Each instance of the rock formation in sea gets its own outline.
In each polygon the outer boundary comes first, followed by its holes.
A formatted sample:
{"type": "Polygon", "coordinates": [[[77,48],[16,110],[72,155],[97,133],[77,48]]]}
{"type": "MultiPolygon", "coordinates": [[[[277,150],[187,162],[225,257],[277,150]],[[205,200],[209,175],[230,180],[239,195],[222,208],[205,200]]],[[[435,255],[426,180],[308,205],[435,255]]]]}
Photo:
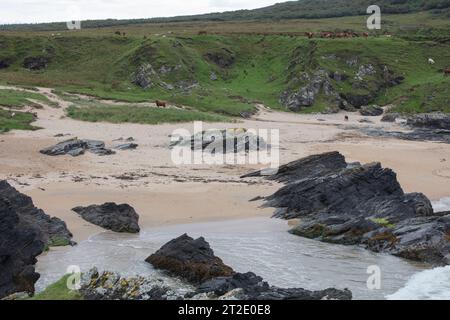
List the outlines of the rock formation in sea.
{"type": "Polygon", "coordinates": [[[157,277],[147,278],[141,277],[125,278],[116,273],[110,272],[99,272],[95,268],[83,275],[80,293],[85,299],[94,300],[109,300],[114,299],[129,300],[266,300],[352,300],[352,293],[348,290],[328,289],[320,291],[311,291],[300,288],[293,288],[287,289],[271,286],[260,277],[251,272],[245,273],[237,273],[230,267],[224,264],[220,258],[216,257],[208,242],[201,238],[195,240],[187,235],[183,235],[169,242],[145,261],[152,263],[155,267],[169,272],[174,281],[157,277]]]}
{"type": "Polygon", "coordinates": [[[233,269],[223,263],[221,259],[215,256],[213,251],[204,238],[194,239],[185,234],[169,242],[145,260],[156,268],[168,271],[172,274],[183,278],[192,283],[197,284],[221,276],[231,276],[233,273],[233,269]]]}
{"type": "Polygon", "coordinates": [[[128,233],[140,233],[139,220],[139,216],[134,209],[130,205],[126,204],[117,205],[116,203],[106,203],[102,205],[93,205],[86,207],[78,207],[71,209],[80,215],[83,219],[98,226],[115,232],[128,233]]]}
{"type": "Polygon", "coordinates": [[[36,257],[42,253],[49,246],[74,244],[71,240],[72,234],[68,231],[64,222],[57,218],[52,218],[47,215],[41,210],[35,207],[31,199],[25,195],[20,193],[5,181],[0,181],[0,299],[16,292],[27,292],[30,294],[34,294],[34,284],[39,279],[39,275],[35,270],[36,257]]]}
{"type": "MultiPolygon", "coordinates": [[[[293,234],[326,242],[348,245],[362,245],[375,252],[387,252],[400,257],[440,265],[450,264],[450,212],[435,213],[428,198],[420,193],[405,193],[398,182],[396,175],[391,169],[383,168],[379,162],[363,165],[357,163],[343,165],[343,156],[334,152],[305,158],[281,167],[279,172],[270,178],[287,184],[274,194],[266,198],[265,206],[278,208],[273,217],[285,219],[300,219],[299,224],[291,230],[293,234]]],[[[257,172],[245,176],[259,176],[257,172]]]]}

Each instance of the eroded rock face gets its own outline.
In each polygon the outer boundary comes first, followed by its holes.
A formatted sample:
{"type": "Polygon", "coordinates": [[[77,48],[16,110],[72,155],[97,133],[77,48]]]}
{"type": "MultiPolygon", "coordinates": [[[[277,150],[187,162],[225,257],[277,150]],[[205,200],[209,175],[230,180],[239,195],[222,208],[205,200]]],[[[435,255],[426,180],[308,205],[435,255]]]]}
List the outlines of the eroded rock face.
{"type": "Polygon", "coordinates": [[[139,216],[133,208],[126,204],[118,205],[114,203],[106,203],[102,205],[94,205],[86,207],[78,207],[71,209],[80,215],[84,220],[106,229],[122,233],[136,233],[140,232],[139,221],[139,216]]]}
{"type": "Polygon", "coordinates": [[[41,239],[45,245],[50,246],[72,245],[75,244],[72,240],[72,233],[67,228],[66,223],[58,218],[49,216],[42,210],[35,207],[31,198],[19,192],[5,181],[0,181],[0,198],[6,199],[11,207],[19,216],[23,223],[27,223],[39,231],[41,235],[41,239]]]}
{"type": "Polygon", "coordinates": [[[27,292],[30,294],[34,294],[34,284],[39,278],[39,274],[35,272],[36,257],[42,253],[47,246],[74,244],[71,240],[72,234],[68,231],[64,222],[56,218],[51,218],[42,211],[34,206],[30,198],[20,193],[12,187],[5,181],[0,181],[0,299],[16,292],[27,292]]]}
{"type": "Polygon", "coordinates": [[[197,284],[217,277],[226,276],[230,276],[235,273],[232,268],[224,264],[222,260],[214,255],[215,254],[203,237],[195,240],[185,234],[171,241],[166,244],[159,250],[146,259],[146,262],[152,264],[155,268],[165,270],[176,276],[183,278],[192,283],[197,284]]]}
{"type": "Polygon", "coordinates": [[[450,264],[450,217],[448,213],[435,213],[429,200],[425,195],[418,193],[405,194],[397,180],[396,175],[392,170],[384,168],[378,163],[364,165],[356,164],[341,165],[330,170],[330,153],[306,158],[289,164],[283,168],[295,168],[295,170],[283,170],[290,178],[281,175],[281,179],[276,175],[270,178],[288,183],[273,195],[266,198],[266,206],[278,208],[273,217],[285,219],[300,218],[301,222],[290,231],[294,234],[327,242],[349,245],[361,244],[376,252],[386,252],[409,259],[440,265],[450,264]],[[312,170],[310,166],[315,166],[317,170],[312,170]]]}
{"type": "Polygon", "coordinates": [[[22,223],[18,215],[7,199],[0,197],[0,299],[17,292],[23,292],[34,293],[34,284],[39,278],[39,274],[35,272],[34,266],[37,261],[36,258],[44,249],[45,244],[41,239],[39,232],[32,227],[22,223]]]}
{"type": "Polygon", "coordinates": [[[47,57],[43,56],[39,56],[35,57],[26,57],[23,63],[23,67],[30,70],[38,70],[45,69],[47,68],[50,61],[51,60],[47,57]]]}

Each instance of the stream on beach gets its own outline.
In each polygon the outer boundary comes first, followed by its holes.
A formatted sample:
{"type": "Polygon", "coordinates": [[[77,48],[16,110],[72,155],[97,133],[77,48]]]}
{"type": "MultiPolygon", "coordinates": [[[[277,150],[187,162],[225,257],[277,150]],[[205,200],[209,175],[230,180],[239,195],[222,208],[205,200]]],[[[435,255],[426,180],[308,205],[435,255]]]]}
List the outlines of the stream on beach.
{"type": "MultiPolygon", "coordinates": [[[[429,298],[450,298],[450,268],[431,269],[426,265],[407,261],[390,255],[373,253],[359,247],[328,244],[291,235],[286,231],[290,228],[285,221],[266,218],[253,218],[251,219],[168,226],[142,230],[139,235],[119,234],[111,232],[104,232],[96,235],[74,247],[55,249],[41,256],[37,265],[37,271],[42,275],[35,288],[40,291],[63,276],[70,265],[77,265],[85,272],[95,265],[99,270],[106,270],[118,272],[125,276],[139,275],[164,277],[163,273],[154,269],[144,260],[168,241],[185,233],[193,237],[205,237],[217,255],[226,263],[239,272],[251,271],[262,277],[271,284],[281,287],[300,287],[312,290],[317,290],[333,287],[341,289],[347,288],[352,291],[355,299],[380,299],[393,298],[406,299],[429,298]],[[381,288],[377,290],[368,290],[367,283],[369,266],[378,266],[381,270],[381,288]]],[[[438,205],[450,204],[448,199],[438,205]]]]}

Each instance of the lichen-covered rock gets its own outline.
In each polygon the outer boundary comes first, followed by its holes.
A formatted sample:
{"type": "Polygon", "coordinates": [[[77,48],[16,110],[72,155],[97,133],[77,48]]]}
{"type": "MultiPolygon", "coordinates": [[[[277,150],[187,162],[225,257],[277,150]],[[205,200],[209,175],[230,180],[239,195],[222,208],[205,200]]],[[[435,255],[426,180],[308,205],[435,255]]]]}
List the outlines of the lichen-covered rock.
{"type": "Polygon", "coordinates": [[[169,242],[162,247],[158,251],[147,258],[146,261],[151,264],[157,269],[161,269],[167,271],[176,276],[183,278],[192,283],[197,284],[217,277],[226,276],[230,276],[235,273],[232,268],[224,264],[222,260],[214,255],[214,253],[207,242],[202,237],[195,240],[185,234],[169,242]]]}
{"type": "Polygon", "coordinates": [[[437,129],[450,130],[450,115],[443,113],[428,113],[426,114],[418,114],[407,117],[407,125],[414,127],[424,128],[431,129],[437,129]]]}
{"type": "Polygon", "coordinates": [[[77,213],[85,220],[96,225],[115,232],[128,233],[138,233],[140,230],[139,223],[139,216],[133,208],[127,204],[118,205],[114,203],[106,203],[102,205],[94,205],[86,207],[78,207],[71,209],[77,213]]]}
{"type": "Polygon", "coordinates": [[[95,267],[82,276],[79,292],[85,300],[182,300],[187,293],[195,289],[187,284],[179,284],[176,289],[174,284],[166,279],[156,277],[152,278],[136,277],[123,277],[117,273],[107,271],[99,272],[95,267]]]}
{"type": "Polygon", "coordinates": [[[41,232],[41,239],[46,246],[52,246],[71,245],[75,244],[72,240],[72,233],[68,230],[65,222],[55,217],[51,217],[42,210],[35,207],[31,198],[19,192],[5,181],[0,181],[0,198],[7,200],[10,206],[19,216],[23,223],[27,223],[36,229],[41,232]]]}

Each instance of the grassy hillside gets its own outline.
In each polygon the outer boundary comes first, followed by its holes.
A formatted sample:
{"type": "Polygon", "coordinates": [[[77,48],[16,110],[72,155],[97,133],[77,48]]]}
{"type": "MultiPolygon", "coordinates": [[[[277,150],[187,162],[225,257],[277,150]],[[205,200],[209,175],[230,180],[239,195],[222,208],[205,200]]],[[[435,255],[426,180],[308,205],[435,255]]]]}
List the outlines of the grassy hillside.
{"type": "MultiPolygon", "coordinates": [[[[104,20],[93,20],[83,22],[83,28],[125,27],[126,26],[143,24],[185,22],[190,23],[199,22],[246,21],[277,21],[293,19],[315,19],[357,16],[366,14],[366,10],[368,6],[374,4],[372,0],[301,0],[278,3],[267,7],[251,10],[242,10],[219,13],[163,18],[116,20],[112,19],[104,20]]],[[[383,14],[397,14],[414,13],[424,11],[428,11],[438,17],[448,18],[450,13],[450,3],[446,0],[379,0],[375,3],[381,7],[383,14]]],[[[38,31],[49,30],[53,31],[66,29],[65,23],[58,23],[6,25],[0,26],[0,30],[13,30],[20,31],[31,30],[38,31]]]]}
{"type": "MultiPolygon", "coordinates": [[[[247,35],[222,36],[218,35],[189,36],[165,35],[142,37],[97,36],[64,34],[56,37],[27,35],[21,36],[9,35],[0,37],[0,60],[8,60],[9,66],[0,70],[0,83],[50,87],[66,91],[131,102],[150,101],[157,99],[164,99],[176,104],[191,106],[198,111],[231,116],[236,116],[253,110],[255,103],[260,102],[272,108],[285,109],[279,100],[284,90],[301,88],[302,83],[295,79],[300,74],[324,70],[330,74],[336,72],[347,75],[344,81],[329,80],[340,96],[355,92],[355,77],[361,66],[371,64],[376,70],[375,75],[365,80],[368,87],[378,86],[371,102],[384,104],[394,102],[406,111],[448,110],[448,98],[449,78],[444,76],[442,70],[447,67],[450,60],[449,44],[424,41],[409,41],[393,37],[338,39],[308,39],[304,37],[247,35]],[[402,84],[392,87],[384,87],[380,78],[385,65],[394,75],[404,77],[402,84]],[[27,57],[44,57],[49,64],[39,70],[27,70],[23,65],[27,57]],[[137,74],[150,82],[148,87],[139,86],[136,82],[137,74]],[[346,60],[357,57],[357,63],[350,67],[346,60]],[[430,56],[437,61],[435,65],[430,65],[426,62],[430,56]]],[[[320,97],[314,107],[304,108],[304,112],[321,111],[326,108],[327,101],[321,101],[320,97]]]]}

